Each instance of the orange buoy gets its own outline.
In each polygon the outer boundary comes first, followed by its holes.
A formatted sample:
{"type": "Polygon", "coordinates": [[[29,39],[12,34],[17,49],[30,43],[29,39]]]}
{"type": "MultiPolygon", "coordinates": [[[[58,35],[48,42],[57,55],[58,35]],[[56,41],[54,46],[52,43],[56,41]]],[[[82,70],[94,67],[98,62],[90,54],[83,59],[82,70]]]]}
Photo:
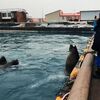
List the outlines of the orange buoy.
{"type": "Polygon", "coordinates": [[[58,97],[57,95],[56,100],[62,100],[62,99],[59,95],[58,97]]]}
{"type": "Polygon", "coordinates": [[[70,76],[70,80],[75,79],[76,78],[78,73],[80,69],[81,68],[74,67],[74,68],[71,73],[70,76]]]}

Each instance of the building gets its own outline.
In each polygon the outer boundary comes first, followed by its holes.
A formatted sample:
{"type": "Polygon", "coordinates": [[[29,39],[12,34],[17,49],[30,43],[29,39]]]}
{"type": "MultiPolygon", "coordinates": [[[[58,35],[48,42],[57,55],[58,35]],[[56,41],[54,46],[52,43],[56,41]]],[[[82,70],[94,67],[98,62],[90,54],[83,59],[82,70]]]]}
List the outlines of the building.
{"type": "Polygon", "coordinates": [[[41,24],[46,24],[47,23],[45,18],[34,18],[30,17],[29,19],[28,17],[28,22],[26,24],[27,27],[38,26],[43,25],[41,24]]]}
{"type": "Polygon", "coordinates": [[[65,13],[61,10],[56,10],[58,11],[52,12],[50,13],[45,15],[45,17],[48,23],[49,22],[60,22],[73,21],[79,21],[80,19],[80,13],[79,12],[75,13],[65,13]]]}
{"type": "Polygon", "coordinates": [[[46,19],[44,18],[30,18],[30,21],[33,23],[46,23],[46,19]]]}
{"type": "Polygon", "coordinates": [[[27,20],[27,13],[25,9],[0,9],[0,22],[7,22],[5,23],[10,22],[26,22],[27,20]]]}
{"type": "Polygon", "coordinates": [[[88,10],[86,11],[80,11],[80,20],[83,21],[93,21],[94,20],[94,16],[95,16],[99,17],[100,15],[100,10],[88,10]]]}

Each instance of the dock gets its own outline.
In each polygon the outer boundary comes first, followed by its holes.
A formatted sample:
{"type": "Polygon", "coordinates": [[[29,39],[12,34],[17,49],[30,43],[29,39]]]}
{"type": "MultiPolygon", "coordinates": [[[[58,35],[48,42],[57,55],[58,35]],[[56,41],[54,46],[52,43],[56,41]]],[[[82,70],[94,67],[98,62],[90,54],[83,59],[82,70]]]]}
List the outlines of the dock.
{"type": "Polygon", "coordinates": [[[42,33],[57,34],[61,34],[76,35],[82,35],[80,34],[84,35],[83,34],[89,35],[93,34],[93,28],[86,28],[88,27],[84,28],[74,28],[68,27],[70,28],[66,27],[27,27],[29,26],[25,27],[12,27],[6,26],[8,27],[0,27],[0,32],[7,32],[5,31],[12,32],[31,32],[42,33]]]}

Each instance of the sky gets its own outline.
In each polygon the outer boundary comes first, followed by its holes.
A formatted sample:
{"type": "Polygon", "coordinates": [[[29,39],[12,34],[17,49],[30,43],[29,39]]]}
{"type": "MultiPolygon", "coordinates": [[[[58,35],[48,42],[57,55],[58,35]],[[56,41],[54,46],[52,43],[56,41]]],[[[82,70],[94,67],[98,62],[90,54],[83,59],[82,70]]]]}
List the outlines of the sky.
{"type": "Polygon", "coordinates": [[[53,12],[57,10],[63,10],[66,14],[68,11],[68,13],[81,11],[86,10],[100,10],[100,0],[0,0],[0,9],[16,8],[20,8],[24,9],[28,12],[29,16],[33,17],[34,18],[39,18],[43,17],[47,14],[53,12]]]}

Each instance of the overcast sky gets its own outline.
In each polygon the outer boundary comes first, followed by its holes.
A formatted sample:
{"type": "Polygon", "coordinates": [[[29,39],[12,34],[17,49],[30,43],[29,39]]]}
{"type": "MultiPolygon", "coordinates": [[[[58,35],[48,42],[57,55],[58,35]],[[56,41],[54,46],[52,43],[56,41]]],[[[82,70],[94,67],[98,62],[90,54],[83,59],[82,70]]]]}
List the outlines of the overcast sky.
{"type": "Polygon", "coordinates": [[[29,14],[31,16],[36,18],[36,17],[40,18],[38,17],[42,17],[46,14],[57,10],[63,10],[65,12],[75,12],[85,10],[100,10],[100,0],[0,0],[0,9],[15,8],[21,8],[26,9],[26,10],[29,14]]]}

